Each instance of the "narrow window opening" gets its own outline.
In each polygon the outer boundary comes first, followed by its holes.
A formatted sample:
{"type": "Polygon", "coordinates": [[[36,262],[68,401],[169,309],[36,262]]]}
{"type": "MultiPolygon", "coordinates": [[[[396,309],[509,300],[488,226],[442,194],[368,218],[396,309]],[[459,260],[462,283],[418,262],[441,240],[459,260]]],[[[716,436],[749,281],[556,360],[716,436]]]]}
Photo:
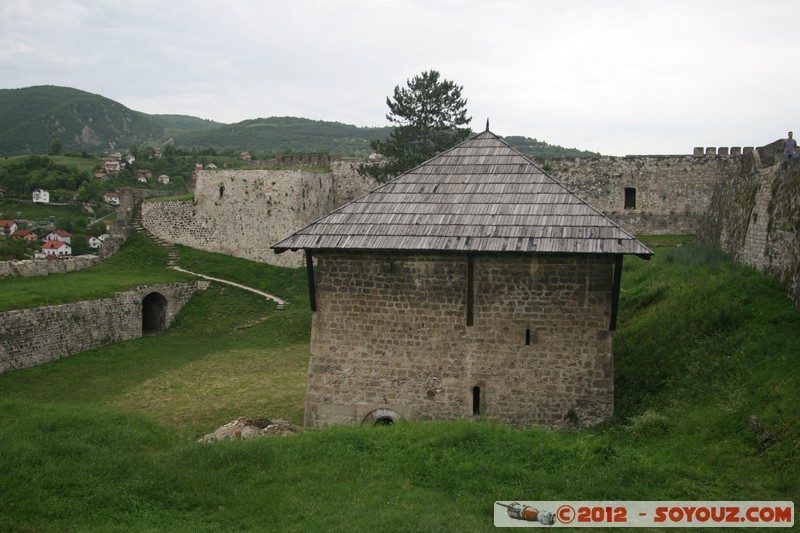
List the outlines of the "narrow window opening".
{"type": "Polygon", "coordinates": [[[224,193],[225,189],[225,185],[224,184],[220,184],[219,187],[219,197],[220,199],[223,198],[224,193]]]}
{"type": "Polygon", "coordinates": [[[525,345],[528,346],[530,345],[531,341],[531,332],[530,328],[528,328],[526,329],[525,338],[525,345]]]}
{"type": "Polygon", "coordinates": [[[629,187],[624,190],[625,197],[624,200],[624,209],[636,209],[636,188],[629,187]]]}
{"type": "Polygon", "coordinates": [[[472,409],[473,415],[480,415],[480,387],[474,386],[472,390],[472,409]]]}

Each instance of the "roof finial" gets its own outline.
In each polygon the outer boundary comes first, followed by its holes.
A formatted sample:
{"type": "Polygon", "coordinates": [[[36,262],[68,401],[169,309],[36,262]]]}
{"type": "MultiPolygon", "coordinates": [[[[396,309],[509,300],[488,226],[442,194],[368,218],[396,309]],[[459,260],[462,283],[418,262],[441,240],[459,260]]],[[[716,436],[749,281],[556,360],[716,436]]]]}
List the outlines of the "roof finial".
{"type": "Polygon", "coordinates": [[[486,124],[486,130],[488,133],[489,129],[489,120],[487,117],[486,124]]]}

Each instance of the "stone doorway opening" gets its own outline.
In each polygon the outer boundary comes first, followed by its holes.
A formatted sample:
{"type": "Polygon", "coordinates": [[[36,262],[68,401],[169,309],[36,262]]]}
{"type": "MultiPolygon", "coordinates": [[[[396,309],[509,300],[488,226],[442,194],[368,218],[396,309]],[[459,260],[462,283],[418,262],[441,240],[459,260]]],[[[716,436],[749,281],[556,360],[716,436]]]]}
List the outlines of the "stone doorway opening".
{"type": "Polygon", "coordinates": [[[144,335],[157,333],[166,329],[167,305],[167,300],[165,296],[158,292],[154,292],[147,295],[142,302],[142,332],[144,335]]]}
{"type": "Polygon", "coordinates": [[[392,425],[395,421],[403,419],[395,410],[385,408],[380,408],[372,411],[362,420],[362,425],[383,426],[392,425]]]}

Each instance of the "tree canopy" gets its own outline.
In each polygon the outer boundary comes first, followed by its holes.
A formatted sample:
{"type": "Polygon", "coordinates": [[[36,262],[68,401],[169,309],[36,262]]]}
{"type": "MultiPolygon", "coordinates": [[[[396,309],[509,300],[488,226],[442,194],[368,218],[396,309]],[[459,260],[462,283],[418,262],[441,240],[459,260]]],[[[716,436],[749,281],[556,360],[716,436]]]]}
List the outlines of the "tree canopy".
{"type": "Polygon", "coordinates": [[[359,168],[363,174],[371,175],[380,181],[385,181],[414,167],[466,139],[471,131],[467,126],[472,118],[467,116],[466,101],[461,95],[463,87],[449,80],[441,79],[439,71],[432,70],[423,72],[407,81],[407,87],[395,86],[393,97],[387,97],[386,102],[390,111],[385,117],[396,126],[386,141],[371,141],[372,149],[388,159],[381,165],[363,165],[359,168]]]}

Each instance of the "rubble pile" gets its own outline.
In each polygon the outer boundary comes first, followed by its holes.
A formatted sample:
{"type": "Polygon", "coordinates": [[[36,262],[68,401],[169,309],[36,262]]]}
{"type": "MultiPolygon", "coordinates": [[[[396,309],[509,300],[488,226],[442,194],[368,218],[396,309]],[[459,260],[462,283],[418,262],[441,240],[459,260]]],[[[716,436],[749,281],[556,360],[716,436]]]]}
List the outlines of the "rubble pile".
{"type": "Polygon", "coordinates": [[[248,419],[244,416],[222,426],[215,431],[200,438],[197,442],[214,442],[229,439],[243,439],[270,436],[285,436],[299,433],[303,429],[285,420],[261,418],[257,419],[248,419]]]}

